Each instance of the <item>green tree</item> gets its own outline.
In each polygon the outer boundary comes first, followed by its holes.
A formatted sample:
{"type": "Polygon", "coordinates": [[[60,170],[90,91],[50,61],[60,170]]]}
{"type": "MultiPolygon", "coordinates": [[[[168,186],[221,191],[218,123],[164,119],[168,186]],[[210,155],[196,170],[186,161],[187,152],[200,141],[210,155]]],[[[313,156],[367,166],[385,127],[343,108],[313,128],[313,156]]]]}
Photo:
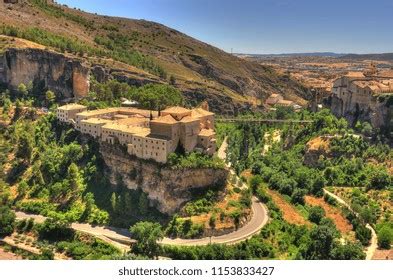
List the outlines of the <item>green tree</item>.
{"type": "Polygon", "coordinates": [[[57,241],[71,239],[74,235],[74,230],[70,228],[70,224],[66,221],[61,219],[47,218],[44,223],[38,225],[37,229],[39,234],[40,239],[57,241]]]}
{"type": "Polygon", "coordinates": [[[304,197],[306,193],[306,191],[301,189],[297,189],[299,188],[295,189],[293,193],[292,192],[291,201],[294,204],[299,204],[304,205],[305,202],[304,197]]]}
{"type": "Polygon", "coordinates": [[[256,175],[251,178],[249,183],[251,188],[252,192],[255,193],[257,189],[263,182],[263,180],[261,176],[257,175],[256,175]]]}
{"type": "Polygon", "coordinates": [[[362,225],[358,225],[360,226],[357,226],[355,233],[357,239],[360,241],[363,246],[365,246],[369,245],[372,235],[372,234],[371,230],[370,230],[366,227],[362,225]]]}
{"type": "Polygon", "coordinates": [[[54,92],[49,90],[48,90],[45,95],[46,103],[49,108],[54,102],[56,98],[56,96],[54,92]]]}
{"type": "Polygon", "coordinates": [[[75,163],[71,163],[71,164],[68,169],[67,175],[67,179],[68,179],[70,185],[70,189],[74,196],[77,196],[81,194],[85,189],[85,187],[82,176],[81,175],[78,167],[75,163]]]}
{"type": "Polygon", "coordinates": [[[116,212],[117,210],[117,197],[115,192],[113,192],[111,196],[110,203],[111,201],[111,205],[113,212],[116,212]]]}
{"type": "Polygon", "coordinates": [[[214,229],[216,226],[216,215],[214,214],[210,216],[209,220],[209,224],[210,228],[214,229]]]}
{"type": "Polygon", "coordinates": [[[334,242],[335,234],[334,230],[328,226],[324,225],[322,226],[318,226],[312,229],[310,235],[310,239],[307,246],[306,250],[303,252],[303,256],[307,259],[318,260],[324,260],[331,259],[331,252],[335,246],[334,242]]]}
{"type": "Polygon", "coordinates": [[[22,180],[18,185],[17,189],[18,193],[18,198],[24,198],[27,192],[28,188],[28,183],[27,185],[26,181],[22,180]]]}
{"type": "Polygon", "coordinates": [[[18,93],[24,98],[26,98],[28,94],[28,90],[25,84],[21,83],[20,85],[19,83],[18,89],[18,93]]]}
{"type": "Polygon", "coordinates": [[[143,191],[140,195],[138,205],[139,206],[138,208],[139,210],[142,215],[146,215],[148,211],[149,203],[147,195],[143,191]]]}
{"type": "Polygon", "coordinates": [[[316,224],[320,224],[322,220],[322,219],[325,215],[325,212],[323,208],[319,206],[313,206],[315,207],[311,207],[309,211],[309,220],[314,223],[316,224]]]}
{"type": "Polygon", "coordinates": [[[312,185],[311,192],[313,194],[317,196],[322,196],[323,194],[323,188],[325,187],[326,183],[326,182],[323,176],[319,174],[318,174],[315,179],[312,185]]]}
{"type": "Polygon", "coordinates": [[[2,206],[0,206],[0,236],[6,236],[10,234],[14,231],[15,221],[16,216],[15,215],[11,209],[8,206],[4,205],[2,206]]]}
{"type": "Polygon", "coordinates": [[[88,217],[92,214],[94,206],[95,206],[95,202],[93,193],[89,192],[84,196],[85,208],[84,216],[88,217]]]}
{"type": "Polygon", "coordinates": [[[335,260],[364,260],[366,256],[364,252],[363,253],[363,248],[359,245],[354,243],[351,243],[343,245],[338,245],[332,250],[331,254],[331,258],[335,260]]]}
{"type": "Polygon", "coordinates": [[[369,180],[368,178],[369,183],[367,187],[369,189],[383,189],[387,188],[392,185],[392,181],[391,177],[387,171],[386,168],[381,167],[379,168],[374,168],[374,170],[370,173],[369,180]]]}
{"type": "Polygon", "coordinates": [[[392,241],[393,241],[393,229],[388,225],[384,225],[383,227],[378,230],[378,246],[382,249],[390,249],[392,241]]]}
{"type": "Polygon", "coordinates": [[[160,251],[160,246],[157,242],[163,238],[163,234],[162,230],[161,225],[157,223],[147,222],[139,222],[131,227],[130,231],[133,238],[138,242],[132,246],[133,252],[137,254],[146,255],[150,257],[157,257],[160,251]]]}
{"type": "Polygon", "coordinates": [[[27,133],[28,132],[23,132],[20,136],[18,140],[17,146],[16,157],[29,161],[31,160],[33,149],[34,146],[32,136],[27,133]]]}

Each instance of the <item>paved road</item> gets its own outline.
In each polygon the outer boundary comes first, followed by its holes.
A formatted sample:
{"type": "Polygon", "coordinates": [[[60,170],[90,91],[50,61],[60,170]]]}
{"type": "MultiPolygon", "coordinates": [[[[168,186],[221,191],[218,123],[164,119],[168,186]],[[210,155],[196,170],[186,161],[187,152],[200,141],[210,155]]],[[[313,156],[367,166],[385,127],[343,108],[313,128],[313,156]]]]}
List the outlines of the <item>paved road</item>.
{"type": "Polygon", "coordinates": [[[253,196],[252,210],[253,214],[251,220],[245,225],[239,229],[233,232],[220,236],[216,236],[197,239],[174,239],[164,238],[161,243],[168,245],[181,245],[185,246],[202,245],[206,245],[211,243],[224,244],[234,244],[248,239],[259,232],[268,222],[268,213],[267,208],[254,197],[253,196]]]}
{"type": "MultiPolygon", "coordinates": [[[[374,229],[372,228],[370,224],[366,224],[366,227],[370,230],[372,234],[372,238],[371,239],[370,244],[366,249],[366,260],[371,260],[374,254],[378,247],[378,242],[377,235],[374,229]]],[[[355,212],[348,203],[338,196],[324,189],[324,193],[325,193],[332,197],[341,204],[348,208],[348,209],[354,213],[358,216],[358,213],[355,212]]]]}
{"type": "MultiPolygon", "coordinates": [[[[254,197],[252,205],[252,217],[248,223],[239,229],[233,232],[220,236],[209,238],[210,237],[195,239],[175,239],[165,238],[159,243],[166,245],[182,245],[186,246],[201,245],[206,245],[211,243],[232,244],[243,241],[251,237],[255,234],[257,234],[268,221],[267,208],[254,197]]],[[[75,230],[93,235],[112,244],[120,249],[126,249],[132,243],[136,241],[131,238],[129,231],[125,229],[101,226],[94,226],[82,223],[72,223],[71,227],[75,230]]],[[[45,221],[46,217],[39,215],[29,214],[22,212],[15,212],[17,219],[26,219],[33,218],[35,222],[40,223],[45,221]]]]}
{"type": "MultiPolygon", "coordinates": [[[[135,240],[132,239],[128,230],[119,228],[102,226],[93,226],[89,224],[81,223],[72,223],[71,226],[74,230],[90,234],[96,237],[113,245],[119,249],[123,251],[128,250],[130,246],[135,240]]],[[[41,215],[29,214],[19,211],[15,211],[16,217],[18,220],[25,219],[33,218],[36,223],[42,223],[48,218],[41,215]]]]}

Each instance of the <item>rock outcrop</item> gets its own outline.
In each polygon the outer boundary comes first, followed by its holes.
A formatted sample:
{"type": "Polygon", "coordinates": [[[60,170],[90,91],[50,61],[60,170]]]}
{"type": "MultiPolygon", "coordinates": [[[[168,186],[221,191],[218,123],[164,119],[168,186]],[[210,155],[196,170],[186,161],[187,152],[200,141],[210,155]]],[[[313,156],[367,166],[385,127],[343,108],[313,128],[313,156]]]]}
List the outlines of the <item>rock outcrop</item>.
{"type": "Polygon", "coordinates": [[[339,117],[344,117],[352,124],[358,120],[362,121],[366,121],[370,123],[374,127],[378,128],[386,126],[392,119],[393,113],[393,97],[374,96],[370,96],[368,100],[364,100],[358,97],[360,96],[350,93],[345,96],[340,98],[337,96],[333,95],[330,101],[332,113],[339,117]]]}
{"type": "Polygon", "coordinates": [[[142,86],[151,83],[162,83],[162,81],[155,76],[151,75],[147,73],[143,73],[142,71],[138,72],[129,70],[121,69],[114,67],[109,67],[104,65],[94,64],[91,68],[91,72],[94,77],[98,82],[103,83],[109,80],[114,79],[118,81],[126,83],[133,86],[142,86]]]}
{"type": "Polygon", "coordinates": [[[205,168],[189,169],[174,169],[151,162],[138,159],[129,155],[120,148],[104,143],[100,143],[100,151],[107,167],[107,175],[114,186],[121,180],[129,189],[140,189],[147,194],[152,206],[154,206],[161,212],[169,215],[174,213],[178,210],[187,202],[191,200],[193,196],[193,192],[199,191],[213,187],[224,187],[228,174],[228,170],[224,169],[209,169],[205,168]]]}
{"type": "Polygon", "coordinates": [[[89,79],[90,69],[86,66],[80,60],[47,50],[30,48],[24,49],[10,48],[4,52],[4,54],[0,59],[0,82],[4,83],[10,88],[15,89],[22,83],[27,84],[31,82],[36,85],[40,85],[41,88],[49,89],[56,93],[59,100],[64,100],[83,97],[87,95],[89,91],[89,79]]]}
{"type": "Polygon", "coordinates": [[[311,167],[315,167],[319,164],[318,163],[321,158],[328,158],[332,157],[332,154],[330,150],[330,140],[336,136],[324,135],[324,136],[320,136],[312,139],[306,144],[306,147],[304,157],[304,164],[311,167]]]}

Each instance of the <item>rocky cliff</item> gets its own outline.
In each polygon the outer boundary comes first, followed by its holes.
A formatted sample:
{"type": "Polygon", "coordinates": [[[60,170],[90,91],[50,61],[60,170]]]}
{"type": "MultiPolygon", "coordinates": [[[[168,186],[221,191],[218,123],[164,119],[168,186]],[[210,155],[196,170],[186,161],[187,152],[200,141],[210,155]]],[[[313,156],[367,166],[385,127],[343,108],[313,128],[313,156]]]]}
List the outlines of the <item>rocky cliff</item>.
{"type": "Polygon", "coordinates": [[[393,100],[392,96],[387,96],[379,95],[381,96],[376,95],[370,96],[369,99],[365,100],[362,99],[355,94],[350,93],[341,98],[337,96],[333,95],[330,99],[330,103],[331,109],[334,114],[339,117],[344,117],[352,124],[359,120],[360,121],[365,121],[370,122],[373,127],[378,128],[385,127],[389,125],[392,120],[393,112],[393,100]]]}
{"type": "Polygon", "coordinates": [[[19,84],[23,83],[27,85],[30,82],[43,88],[54,91],[61,100],[72,98],[74,97],[79,98],[87,95],[89,90],[89,68],[84,65],[81,60],[71,58],[61,54],[50,51],[40,49],[30,48],[24,49],[8,48],[0,59],[0,80],[11,88],[17,88],[19,84]]]}
{"type": "Polygon", "coordinates": [[[153,162],[143,161],[129,155],[121,149],[101,142],[100,147],[100,151],[107,167],[107,175],[113,185],[116,185],[120,180],[130,189],[140,189],[147,194],[151,204],[157,208],[160,212],[167,214],[173,214],[178,210],[187,202],[191,200],[195,191],[199,191],[213,187],[224,187],[228,175],[228,171],[224,169],[208,169],[204,168],[196,169],[172,169],[169,167],[160,165],[153,162]]]}

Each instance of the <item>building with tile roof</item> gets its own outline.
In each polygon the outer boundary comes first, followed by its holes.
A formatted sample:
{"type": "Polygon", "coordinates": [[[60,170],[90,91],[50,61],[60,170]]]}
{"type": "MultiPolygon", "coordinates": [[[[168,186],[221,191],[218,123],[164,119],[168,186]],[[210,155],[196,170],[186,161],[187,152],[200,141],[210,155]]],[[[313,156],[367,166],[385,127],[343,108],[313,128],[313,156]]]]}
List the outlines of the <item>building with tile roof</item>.
{"type": "Polygon", "coordinates": [[[168,155],[176,151],[179,146],[186,152],[198,151],[212,156],[216,150],[216,137],[214,129],[214,114],[203,108],[188,109],[181,107],[171,107],[164,110],[162,112],[143,110],[135,108],[111,108],[88,111],[85,106],[75,104],[59,107],[57,114],[60,121],[73,124],[75,128],[82,133],[87,134],[101,141],[115,145],[122,145],[126,147],[129,154],[147,160],[151,159],[161,163],[166,163],[168,155]]]}
{"type": "Polygon", "coordinates": [[[331,107],[334,114],[339,117],[345,117],[352,123],[358,120],[367,121],[371,123],[375,127],[380,127],[385,125],[388,120],[390,109],[386,101],[393,96],[393,71],[389,70],[382,71],[378,71],[375,69],[368,69],[363,73],[359,72],[349,73],[337,79],[333,83],[331,101],[331,107]]]}

